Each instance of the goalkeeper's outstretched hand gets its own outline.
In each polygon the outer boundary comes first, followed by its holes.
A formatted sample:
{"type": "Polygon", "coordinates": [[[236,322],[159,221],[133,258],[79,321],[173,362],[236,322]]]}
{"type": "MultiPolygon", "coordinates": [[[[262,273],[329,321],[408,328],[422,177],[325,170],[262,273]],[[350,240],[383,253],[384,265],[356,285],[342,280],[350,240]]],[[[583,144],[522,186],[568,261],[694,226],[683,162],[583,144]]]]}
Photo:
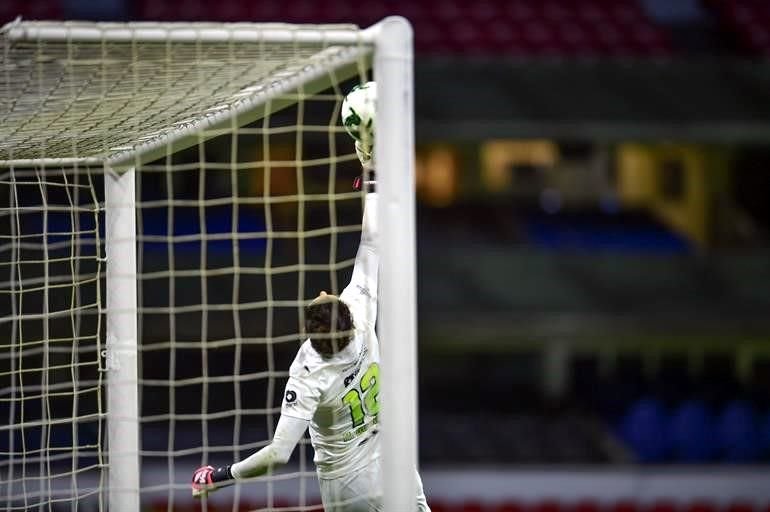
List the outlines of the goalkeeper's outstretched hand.
{"type": "Polygon", "coordinates": [[[364,189],[368,192],[375,192],[376,178],[374,166],[374,160],[371,151],[367,152],[361,149],[361,143],[356,141],[355,145],[357,154],[362,167],[362,174],[354,179],[353,185],[353,189],[357,191],[364,189]]]}
{"type": "Polygon", "coordinates": [[[194,471],[191,485],[193,498],[205,498],[210,493],[222,487],[229,485],[233,483],[233,478],[230,472],[230,466],[215,469],[211,466],[202,466],[194,471]]]}
{"type": "Polygon", "coordinates": [[[366,144],[360,141],[355,141],[355,147],[356,153],[361,165],[364,170],[374,170],[374,152],[373,139],[366,144]]]}
{"type": "Polygon", "coordinates": [[[192,489],[192,495],[197,498],[206,497],[208,493],[213,491],[217,488],[212,479],[212,476],[215,470],[212,466],[204,466],[195,470],[193,476],[191,485],[192,489]]]}
{"type": "Polygon", "coordinates": [[[362,174],[354,180],[353,186],[354,190],[365,190],[369,192],[374,191],[375,181],[375,161],[374,148],[377,88],[375,82],[368,82],[354,87],[344,98],[341,111],[342,123],[348,133],[355,142],[355,151],[362,168],[362,174]]]}

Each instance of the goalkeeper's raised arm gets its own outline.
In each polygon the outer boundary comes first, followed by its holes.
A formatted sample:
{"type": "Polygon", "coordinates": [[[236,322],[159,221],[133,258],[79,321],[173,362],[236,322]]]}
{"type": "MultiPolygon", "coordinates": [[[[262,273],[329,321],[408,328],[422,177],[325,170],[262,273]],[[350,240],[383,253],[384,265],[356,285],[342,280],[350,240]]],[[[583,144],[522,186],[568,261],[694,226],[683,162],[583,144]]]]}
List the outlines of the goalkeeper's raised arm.
{"type": "Polygon", "coordinates": [[[377,194],[369,191],[366,195],[364,203],[361,239],[356,256],[351,279],[349,283],[341,293],[340,300],[347,305],[350,309],[357,328],[374,327],[377,316],[378,276],[379,259],[377,241],[377,194]]]}
{"type": "Polygon", "coordinates": [[[377,205],[377,196],[374,192],[376,185],[375,157],[374,153],[375,115],[377,86],[375,82],[369,82],[353,88],[344,99],[342,107],[342,122],[347,132],[355,141],[355,147],[362,169],[362,175],[354,181],[354,189],[365,191],[361,238],[350,283],[342,292],[340,299],[351,308],[358,327],[375,326],[377,313],[377,286],[379,261],[377,244],[378,236],[377,205]]]}

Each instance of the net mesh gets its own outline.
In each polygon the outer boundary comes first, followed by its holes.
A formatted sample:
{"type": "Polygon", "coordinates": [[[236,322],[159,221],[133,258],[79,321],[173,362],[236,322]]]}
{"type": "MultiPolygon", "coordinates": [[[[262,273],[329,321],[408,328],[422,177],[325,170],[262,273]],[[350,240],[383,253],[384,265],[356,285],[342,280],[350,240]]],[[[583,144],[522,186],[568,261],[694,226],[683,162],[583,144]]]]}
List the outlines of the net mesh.
{"type": "MultiPolygon", "coordinates": [[[[126,25],[70,23],[66,25],[74,34],[77,29],[98,29],[106,35],[101,40],[76,41],[15,40],[9,37],[13,25],[6,27],[3,43],[2,77],[0,93],[3,102],[0,120],[0,160],[48,158],[105,158],[130,151],[146,141],[162,138],[208,116],[235,109],[242,103],[310,67],[333,68],[335,63],[357,54],[356,48],[295,40],[283,43],[253,42],[206,42],[198,40],[114,41],[107,39],[111,29],[149,30],[154,28],[174,33],[174,24],[135,23],[126,25]]],[[[228,25],[195,24],[179,26],[175,30],[201,31],[215,27],[224,28],[231,33],[249,28],[257,34],[266,30],[284,30],[299,37],[303,30],[302,26],[267,24],[232,24],[228,25]]],[[[43,29],[60,25],[48,22],[25,22],[20,27],[43,29]]],[[[355,31],[355,26],[321,27],[355,31]]]]}
{"type": "Polygon", "coordinates": [[[98,495],[103,464],[104,410],[102,406],[103,374],[100,370],[102,335],[100,308],[103,267],[100,225],[103,220],[99,193],[102,176],[87,169],[3,169],[0,176],[0,300],[0,413],[4,420],[0,427],[0,498],[9,510],[29,510],[46,503],[89,501],[89,497],[98,495]]]}
{"type": "MultiPolygon", "coordinates": [[[[0,414],[9,421],[0,428],[0,490],[9,510],[24,510],[45,504],[79,510],[100,510],[107,507],[106,381],[110,375],[104,349],[105,274],[103,170],[84,164],[140,150],[148,143],[160,141],[161,155],[136,153],[137,262],[142,505],[159,510],[190,506],[189,477],[200,464],[224,465],[241,459],[267,443],[277,422],[287,370],[300,344],[304,305],[321,290],[338,294],[348,279],[359,238],[362,195],[349,186],[359,169],[353,145],[338,122],[343,93],[365,78],[367,52],[355,45],[308,44],[293,36],[299,29],[286,26],[288,42],[109,40],[16,40],[3,33],[3,77],[0,86],[0,187],[0,273],[0,325],[12,335],[0,340],[0,414]],[[322,69],[323,86],[281,88],[286,81],[315,69],[322,69]],[[267,98],[246,125],[235,111],[273,88],[281,92],[267,98]],[[225,113],[224,122],[205,124],[206,120],[225,113]],[[61,166],[60,158],[73,159],[81,164],[61,166]],[[338,69],[353,62],[353,72],[338,69]],[[182,129],[188,140],[179,144],[182,129]]],[[[286,468],[278,474],[214,494],[209,502],[238,510],[313,510],[320,502],[310,448],[304,440],[286,468]]],[[[106,31],[112,24],[78,24],[106,31]]]]}

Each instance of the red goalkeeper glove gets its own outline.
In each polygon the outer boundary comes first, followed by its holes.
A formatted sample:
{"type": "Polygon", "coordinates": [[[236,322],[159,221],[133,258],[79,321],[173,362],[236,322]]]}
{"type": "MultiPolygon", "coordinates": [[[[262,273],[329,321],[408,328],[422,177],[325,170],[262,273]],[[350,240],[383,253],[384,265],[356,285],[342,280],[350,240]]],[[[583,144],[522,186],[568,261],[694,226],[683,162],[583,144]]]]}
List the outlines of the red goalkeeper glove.
{"type": "Polygon", "coordinates": [[[376,183],[375,174],[373,152],[373,147],[370,146],[369,149],[364,149],[363,145],[359,140],[355,144],[356,152],[362,167],[362,174],[354,179],[353,188],[356,191],[360,191],[365,187],[366,192],[374,192],[376,183]]]}
{"type": "Polygon", "coordinates": [[[362,174],[354,179],[353,184],[353,189],[356,191],[360,191],[365,186],[367,192],[374,192],[376,183],[375,174],[374,170],[364,170],[362,174]]]}
{"type": "Polygon", "coordinates": [[[233,477],[230,471],[230,466],[215,469],[211,466],[204,466],[195,470],[192,479],[191,487],[193,497],[197,498],[206,497],[209,493],[221,488],[232,484],[233,477]]]}

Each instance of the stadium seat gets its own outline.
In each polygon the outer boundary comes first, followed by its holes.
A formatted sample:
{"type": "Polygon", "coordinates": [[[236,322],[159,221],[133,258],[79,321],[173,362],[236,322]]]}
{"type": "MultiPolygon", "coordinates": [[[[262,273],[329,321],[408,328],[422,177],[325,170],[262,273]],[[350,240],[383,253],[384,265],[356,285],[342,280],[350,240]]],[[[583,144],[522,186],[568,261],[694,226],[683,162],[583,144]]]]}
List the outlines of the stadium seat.
{"type": "Polygon", "coordinates": [[[530,512],[563,512],[562,504],[557,501],[553,500],[545,500],[535,504],[531,507],[530,512]]]}
{"type": "Polygon", "coordinates": [[[518,502],[512,501],[505,501],[498,504],[492,508],[490,512],[523,512],[525,509],[524,505],[518,502]]]}
{"type": "Polygon", "coordinates": [[[755,512],[755,509],[753,505],[747,502],[739,501],[730,503],[725,509],[724,512],[755,512]]]}
{"type": "Polygon", "coordinates": [[[657,500],[647,507],[645,508],[646,512],[678,512],[678,508],[676,504],[672,501],[666,500],[657,500]]]}
{"type": "Polygon", "coordinates": [[[487,508],[482,503],[473,501],[473,502],[468,501],[462,504],[461,506],[454,509],[454,512],[486,512],[487,508]]]}
{"type": "Polygon", "coordinates": [[[609,507],[608,512],[638,512],[639,508],[638,503],[631,501],[627,501],[619,501],[614,503],[609,507]]]}
{"type": "Polygon", "coordinates": [[[751,404],[742,400],[736,400],[727,404],[721,413],[717,421],[717,429],[718,443],[722,459],[726,462],[741,463],[757,461],[761,452],[755,413],[751,404]]]}
{"type": "Polygon", "coordinates": [[[666,436],[672,457],[676,462],[701,463],[713,460],[716,451],[714,427],[714,420],[705,403],[697,400],[688,400],[678,406],[669,419],[666,436]]]}
{"type": "Polygon", "coordinates": [[[581,500],[568,510],[571,512],[601,512],[602,508],[600,504],[596,501],[590,500],[581,500]]]}
{"type": "Polygon", "coordinates": [[[432,511],[433,512],[452,512],[453,508],[451,505],[447,504],[442,501],[433,500],[428,498],[428,503],[432,511]]]}
{"type": "Polygon", "coordinates": [[[768,411],[760,421],[759,426],[759,438],[761,453],[763,460],[767,460],[770,456],[770,411],[768,411]]]}
{"type": "Polygon", "coordinates": [[[0,25],[12,20],[19,16],[26,19],[43,19],[50,20],[62,18],[64,12],[61,0],[3,0],[0,4],[0,25]]]}
{"type": "Polygon", "coordinates": [[[708,502],[704,501],[695,501],[684,505],[683,512],[718,512],[719,507],[713,503],[708,502]]]}
{"type": "Polygon", "coordinates": [[[643,398],[632,405],[629,409],[621,424],[621,437],[635,453],[639,461],[643,463],[662,462],[666,457],[665,427],[666,417],[664,409],[659,400],[652,398],[643,398]]]}
{"type": "Polygon", "coordinates": [[[734,35],[734,39],[740,44],[743,49],[753,54],[770,55],[770,10],[767,3],[748,0],[714,0],[707,3],[725,31],[734,35]]]}

